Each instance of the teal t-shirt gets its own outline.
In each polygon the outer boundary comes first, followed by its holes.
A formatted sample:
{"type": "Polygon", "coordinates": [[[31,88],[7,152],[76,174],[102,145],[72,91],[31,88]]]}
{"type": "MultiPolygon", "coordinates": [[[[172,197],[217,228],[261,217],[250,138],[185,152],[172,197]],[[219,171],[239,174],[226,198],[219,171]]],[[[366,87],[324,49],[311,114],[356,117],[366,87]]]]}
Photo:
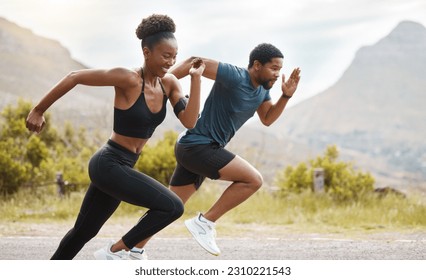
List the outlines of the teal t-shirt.
{"type": "Polygon", "coordinates": [[[205,102],[203,110],[200,117],[197,122],[196,126],[192,129],[187,130],[185,134],[179,139],[179,143],[184,144],[207,144],[216,142],[223,146],[229,142],[236,132],[247,120],[251,118],[262,103],[271,99],[269,92],[261,86],[254,88],[251,82],[248,70],[243,68],[220,62],[218,68],[216,79],[209,95],[205,102]]]}

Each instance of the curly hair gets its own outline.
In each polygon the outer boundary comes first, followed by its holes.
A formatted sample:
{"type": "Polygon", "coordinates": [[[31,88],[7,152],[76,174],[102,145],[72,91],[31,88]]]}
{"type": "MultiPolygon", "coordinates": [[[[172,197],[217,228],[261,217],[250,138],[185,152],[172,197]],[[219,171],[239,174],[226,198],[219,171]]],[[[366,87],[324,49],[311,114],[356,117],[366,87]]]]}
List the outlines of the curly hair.
{"type": "Polygon", "coordinates": [[[136,29],[136,36],[142,40],[142,47],[146,47],[151,48],[160,41],[164,39],[175,39],[173,34],[176,30],[176,26],[173,20],[169,16],[165,15],[154,14],[143,19],[136,29]]]}
{"type": "Polygon", "coordinates": [[[284,57],[281,51],[277,48],[271,44],[265,43],[264,43],[257,45],[251,52],[249,58],[249,63],[248,68],[251,68],[253,65],[255,60],[259,61],[263,66],[266,62],[270,62],[273,58],[284,58],[284,57]]]}

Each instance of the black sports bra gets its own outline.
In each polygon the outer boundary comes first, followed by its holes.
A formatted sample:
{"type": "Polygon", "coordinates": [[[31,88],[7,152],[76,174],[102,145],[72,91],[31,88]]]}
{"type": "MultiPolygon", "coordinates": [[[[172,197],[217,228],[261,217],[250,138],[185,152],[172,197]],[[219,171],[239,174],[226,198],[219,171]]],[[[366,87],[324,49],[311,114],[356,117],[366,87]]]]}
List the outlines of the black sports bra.
{"type": "Polygon", "coordinates": [[[160,79],[159,82],[163,92],[163,105],[160,111],[156,113],[152,113],[146,103],[144,92],[145,81],[144,78],[143,69],[141,69],[141,76],[143,80],[141,94],[133,105],[129,109],[123,110],[114,107],[114,124],[113,128],[114,132],[124,136],[147,139],[151,137],[157,126],[164,121],[166,114],[166,104],[168,99],[160,79]]]}

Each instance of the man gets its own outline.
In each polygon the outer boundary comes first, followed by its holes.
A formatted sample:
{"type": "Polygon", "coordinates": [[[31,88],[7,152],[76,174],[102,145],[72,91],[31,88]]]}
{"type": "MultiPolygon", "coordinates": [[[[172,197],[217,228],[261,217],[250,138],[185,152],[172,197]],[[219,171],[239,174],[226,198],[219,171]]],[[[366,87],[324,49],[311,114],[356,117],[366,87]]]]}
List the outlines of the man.
{"type": "MultiPolygon", "coordinates": [[[[175,147],[177,165],[170,183],[170,189],[178,195],[184,203],[197,191],[205,178],[224,180],[232,182],[212,207],[206,212],[186,221],[185,224],[198,243],[206,250],[213,255],[219,255],[220,251],[215,241],[215,222],[227,212],[243,202],[260,188],[263,180],[261,174],[247,161],[224,148],[241,126],[257,112],[262,123],[267,126],[275,122],[282,113],[286,105],[296,90],[300,79],[300,68],[294,69],[288,80],[282,74],[282,95],[276,103],[272,103],[269,91],[280,76],[280,71],[283,64],[283,55],[280,50],[270,44],[263,43],[255,47],[250,53],[248,69],[246,69],[208,59],[203,59],[206,67],[202,75],[207,78],[215,80],[214,84],[204,106],[203,111],[195,127],[186,131],[178,140],[175,147]]],[[[189,58],[171,69],[171,73],[180,79],[186,76],[189,71],[193,58],[189,58]]]]}

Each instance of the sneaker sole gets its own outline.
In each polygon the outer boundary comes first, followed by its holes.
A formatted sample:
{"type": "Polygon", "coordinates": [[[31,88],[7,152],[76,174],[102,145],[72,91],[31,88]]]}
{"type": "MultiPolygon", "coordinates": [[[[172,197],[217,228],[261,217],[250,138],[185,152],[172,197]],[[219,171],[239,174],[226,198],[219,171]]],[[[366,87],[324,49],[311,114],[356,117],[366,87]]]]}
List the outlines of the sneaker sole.
{"type": "Polygon", "coordinates": [[[96,260],[124,260],[122,259],[116,258],[109,256],[106,254],[105,253],[103,249],[102,249],[95,251],[93,254],[96,260]]]}
{"type": "Polygon", "coordinates": [[[93,254],[96,260],[107,260],[107,258],[105,258],[105,254],[102,252],[100,251],[102,250],[98,250],[99,251],[95,251],[93,254]]]}
{"type": "Polygon", "coordinates": [[[219,256],[220,254],[220,252],[212,251],[209,247],[205,246],[203,242],[200,242],[199,238],[198,237],[197,230],[193,228],[193,226],[191,220],[187,220],[184,222],[186,227],[191,234],[200,246],[209,253],[215,256],[219,256]]]}

